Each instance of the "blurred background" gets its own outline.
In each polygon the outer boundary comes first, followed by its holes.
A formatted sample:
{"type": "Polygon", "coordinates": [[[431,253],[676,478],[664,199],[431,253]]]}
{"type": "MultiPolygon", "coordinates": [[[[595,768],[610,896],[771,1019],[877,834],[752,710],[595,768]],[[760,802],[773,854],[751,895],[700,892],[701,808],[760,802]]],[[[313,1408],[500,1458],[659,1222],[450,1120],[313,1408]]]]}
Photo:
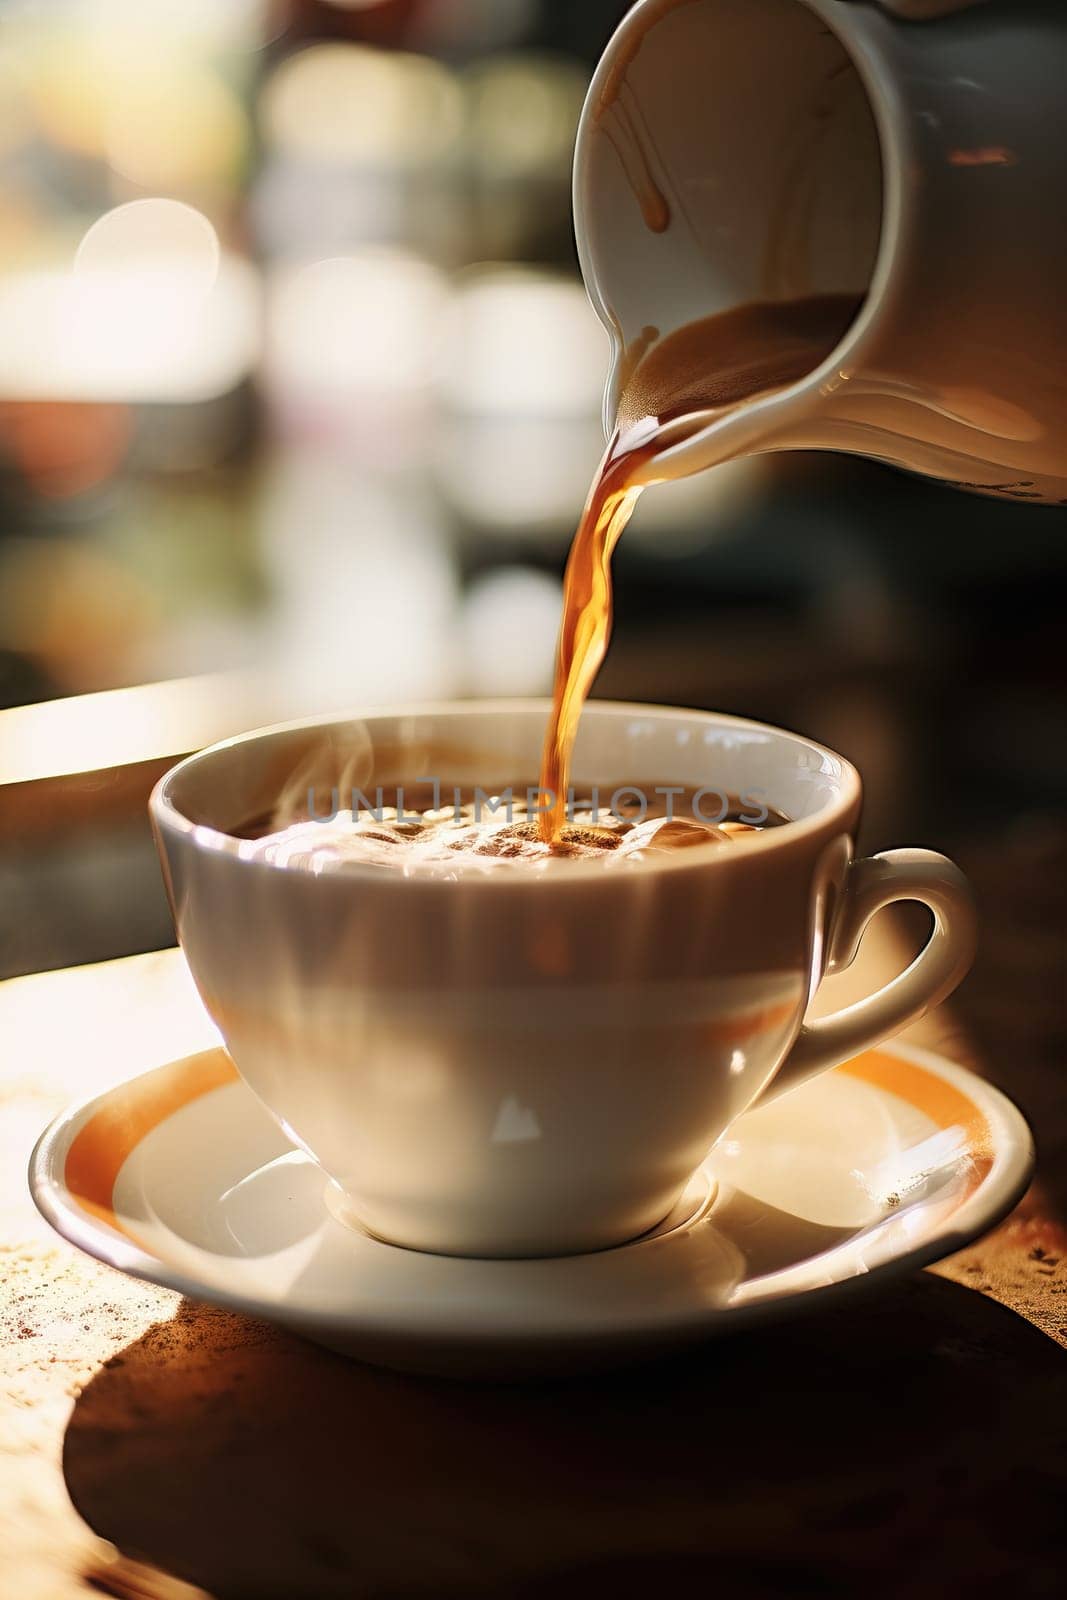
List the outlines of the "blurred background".
{"type": "MultiPolygon", "coordinates": [[[[568,188],[573,135],[587,80],[626,0],[0,0],[0,977],[165,946],[173,937],[143,810],[149,784],[181,752],[274,718],[411,697],[541,693],[549,687],[563,560],[602,440],[599,417],[608,346],[577,277],[568,188]]],[[[1063,949],[1067,912],[1067,759],[1062,638],[1067,512],[962,497],[857,459],[802,455],[745,462],[646,496],[618,554],[617,632],[599,694],[709,706],[789,724],[842,750],[867,777],[866,848],[910,841],[952,850],[973,877],[983,903],[985,948],[963,1008],[995,1049],[1056,1057],[1065,1042],[1063,949]]]]}

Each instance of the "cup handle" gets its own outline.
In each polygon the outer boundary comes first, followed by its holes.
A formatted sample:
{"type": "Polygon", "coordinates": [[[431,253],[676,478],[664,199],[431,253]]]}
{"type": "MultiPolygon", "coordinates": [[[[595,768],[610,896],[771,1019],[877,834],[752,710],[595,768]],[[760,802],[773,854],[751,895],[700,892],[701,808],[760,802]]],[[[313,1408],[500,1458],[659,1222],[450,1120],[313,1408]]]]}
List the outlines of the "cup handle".
{"type": "Polygon", "coordinates": [[[872,995],[821,1019],[804,1024],[787,1058],[757,1102],[761,1105],[890,1037],[943,1001],[957,986],[973,962],[977,941],[977,921],[972,893],[962,872],[943,855],[917,848],[901,848],[853,862],[847,875],[843,901],[834,927],[827,974],[843,970],[852,964],[869,921],[881,910],[900,901],[918,901],[932,911],[935,925],[927,942],[909,967],[872,995]]]}

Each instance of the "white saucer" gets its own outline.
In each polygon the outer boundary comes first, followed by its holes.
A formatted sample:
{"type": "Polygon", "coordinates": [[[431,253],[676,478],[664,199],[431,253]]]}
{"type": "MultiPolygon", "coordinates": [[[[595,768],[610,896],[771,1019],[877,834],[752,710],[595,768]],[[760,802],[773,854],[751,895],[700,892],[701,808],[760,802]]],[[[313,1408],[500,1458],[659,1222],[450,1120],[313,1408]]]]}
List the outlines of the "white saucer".
{"type": "Polygon", "coordinates": [[[871,1052],[739,1121],[694,1178],[680,1207],[656,1232],[621,1248],[570,1258],[499,1261],[432,1256],[390,1246],[342,1220],[319,1169],[291,1146],[219,1048],[168,1064],[65,1113],[42,1136],[31,1159],[30,1186],[40,1211],[64,1237],[107,1264],[196,1298],[269,1319],[347,1355],[407,1370],[481,1377],[581,1369],[641,1358],[737,1328],[759,1318],[777,1318],[950,1254],[992,1227],[1011,1208],[1029,1182],[1033,1158],[1030,1133],[1021,1115],[998,1091],[957,1065],[911,1048],[892,1046],[871,1052]]]}

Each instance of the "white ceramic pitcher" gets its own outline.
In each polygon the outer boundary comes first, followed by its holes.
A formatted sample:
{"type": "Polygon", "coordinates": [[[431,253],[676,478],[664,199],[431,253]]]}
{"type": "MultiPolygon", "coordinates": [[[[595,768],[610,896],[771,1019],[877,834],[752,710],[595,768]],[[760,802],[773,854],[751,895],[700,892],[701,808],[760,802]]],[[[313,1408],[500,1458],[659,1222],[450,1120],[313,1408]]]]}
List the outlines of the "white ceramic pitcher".
{"type": "Polygon", "coordinates": [[[679,440],[648,464],[646,481],[686,475],[727,456],[791,448],[822,448],[868,455],[982,494],[1067,504],[1067,4],[1058,0],[639,0],[607,46],[584,108],[576,149],[575,214],[581,264],[591,300],[614,341],[605,412],[610,431],[626,355],[651,337],[744,302],[829,292],[865,294],[862,308],[837,349],[806,378],[679,440]]]}

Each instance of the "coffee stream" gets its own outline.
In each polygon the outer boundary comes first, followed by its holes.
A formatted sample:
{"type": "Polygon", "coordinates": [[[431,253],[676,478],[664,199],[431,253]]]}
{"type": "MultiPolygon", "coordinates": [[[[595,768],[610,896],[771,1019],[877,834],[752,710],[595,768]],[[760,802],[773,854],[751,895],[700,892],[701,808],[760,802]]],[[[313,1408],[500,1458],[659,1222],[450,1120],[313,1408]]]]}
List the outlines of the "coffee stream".
{"type": "Polygon", "coordinates": [[[556,847],[565,824],[572,751],[581,712],[606,651],[612,622],[611,555],[632,514],[643,487],[638,478],[660,450],[684,437],[686,418],[693,418],[693,432],[716,420],[708,411],[724,417],[767,394],[802,379],[829,356],[855,318],[861,302],[853,295],[831,294],[780,302],[751,303],[687,325],[655,343],[650,329],[642,336],[647,348],[627,378],[618,405],[617,427],[594,481],[568,558],[551,715],[544,745],[540,782],[543,804],[539,826],[544,843],[556,847]]]}
{"type": "MultiPolygon", "coordinates": [[[[452,808],[412,784],[369,815],[342,805],[323,820],[308,792],[322,781],[322,752],[313,752],[310,766],[300,768],[274,812],[241,828],[250,857],[327,873],[353,864],[435,872],[500,859],[537,866],[555,857],[627,862],[706,843],[730,844],[741,836],[787,820],[773,813],[752,828],[739,804],[718,827],[686,797],[666,814],[654,804],[636,816],[605,814],[605,799],[569,795],[572,750],[580,715],[607,648],[612,618],[611,555],[641,493],[643,470],[665,447],[691,432],[807,375],[832,352],[856,315],[859,303],[854,296],[829,295],[771,303],[751,303],[686,326],[662,340],[649,328],[628,354],[614,435],[593,483],[567,562],[553,701],[539,781],[518,791],[532,797],[501,814],[493,805],[481,811],[475,797],[463,795],[452,808]]],[[[370,747],[348,750],[340,794],[347,794],[374,770],[370,747]]]]}

